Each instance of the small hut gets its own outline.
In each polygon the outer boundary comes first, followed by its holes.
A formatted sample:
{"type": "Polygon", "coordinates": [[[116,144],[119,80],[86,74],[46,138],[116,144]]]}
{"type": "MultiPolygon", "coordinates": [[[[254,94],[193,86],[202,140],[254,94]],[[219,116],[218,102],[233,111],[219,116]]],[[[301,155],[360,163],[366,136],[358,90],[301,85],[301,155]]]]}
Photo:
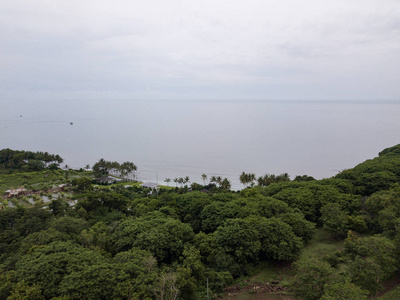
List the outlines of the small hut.
{"type": "Polygon", "coordinates": [[[27,190],[23,187],[25,186],[21,186],[16,189],[10,189],[5,191],[6,197],[8,198],[17,197],[21,195],[25,195],[27,194],[27,190]]]}
{"type": "Polygon", "coordinates": [[[149,182],[144,182],[146,183],[141,184],[142,187],[152,189],[152,190],[154,189],[158,189],[158,184],[149,182]]]}
{"type": "Polygon", "coordinates": [[[101,178],[96,178],[95,180],[98,184],[107,185],[112,184],[116,182],[115,178],[109,177],[99,177],[101,178]]]}

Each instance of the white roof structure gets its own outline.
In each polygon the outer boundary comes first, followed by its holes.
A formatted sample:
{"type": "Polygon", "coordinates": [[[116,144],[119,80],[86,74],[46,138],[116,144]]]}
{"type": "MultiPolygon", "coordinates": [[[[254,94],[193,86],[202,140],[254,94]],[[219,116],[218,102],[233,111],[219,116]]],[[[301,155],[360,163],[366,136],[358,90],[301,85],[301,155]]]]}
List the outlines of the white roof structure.
{"type": "Polygon", "coordinates": [[[7,197],[12,197],[21,195],[26,193],[28,191],[23,187],[19,187],[21,188],[14,189],[10,189],[5,191],[5,193],[9,196],[7,197]]]}
{"type": "Polygon", "coordinates": [[[144,182],[146,183],[141,184],[141,186],[147,188],[154,189],[158,188],[158,184],[149,182],[144,182]]]}

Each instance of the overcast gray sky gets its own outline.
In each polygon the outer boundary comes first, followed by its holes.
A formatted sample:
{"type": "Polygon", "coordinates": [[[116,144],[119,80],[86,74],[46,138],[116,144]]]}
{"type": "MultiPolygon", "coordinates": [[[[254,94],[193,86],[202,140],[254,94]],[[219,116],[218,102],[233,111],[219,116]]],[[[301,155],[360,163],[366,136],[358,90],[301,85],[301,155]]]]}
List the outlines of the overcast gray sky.
{"type": "Polygon", "coordinates": [[[91,98],[114,99],[254,99],[386,100],[400,99],[400,0],[394,0],[195,0],[145,0],[138,1],[111,0],[67,0],[2,0],[0,6],[0,97],[5,98],[91,98]]]}

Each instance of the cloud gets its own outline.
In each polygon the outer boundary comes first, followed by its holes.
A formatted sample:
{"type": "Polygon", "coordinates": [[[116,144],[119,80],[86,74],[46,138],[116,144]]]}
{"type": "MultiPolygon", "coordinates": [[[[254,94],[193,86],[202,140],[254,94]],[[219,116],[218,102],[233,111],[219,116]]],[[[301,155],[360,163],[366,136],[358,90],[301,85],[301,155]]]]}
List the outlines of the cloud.
{"type": "Polygon", "coordinates": [[[230,96],[229,90],[238,97],[273,98],[342,98],[395,97],[400,91],[398,84],[400,59],[397,54],[400,46],[400,2],[390,0],[320,1],[316,0],[298,1],[219,0],[189,1],[75,1],[16,1],[0,2],[0,31],[2,35],[0,63],[3,67],[0,74],[3,84],[0,89],[3,94],[24,90],[26,95],[35,92],[43,94],[57,91],[64,96],[78,93],[91,95],[104,91],[128,97],[162,97],[163,93],[169,97],[230,96]],[[378,82],[374,91],[364,85],[378,82]]]}

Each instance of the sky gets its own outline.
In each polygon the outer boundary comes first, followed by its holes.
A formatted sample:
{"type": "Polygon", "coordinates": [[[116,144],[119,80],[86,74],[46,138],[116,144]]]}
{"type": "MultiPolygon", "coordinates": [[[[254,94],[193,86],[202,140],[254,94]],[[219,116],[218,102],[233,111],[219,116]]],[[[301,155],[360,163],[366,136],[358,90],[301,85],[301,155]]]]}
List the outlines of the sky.
{"type": "Polygon", "coordinates": [[[190,100],[205,99],[268,100],[399,100],[400,94],[400,0],[246,0],[148,0],[144,1],[104,0],[38,0],[5,0],[0,2],[0,99],[121,99],[190,100]]]}

